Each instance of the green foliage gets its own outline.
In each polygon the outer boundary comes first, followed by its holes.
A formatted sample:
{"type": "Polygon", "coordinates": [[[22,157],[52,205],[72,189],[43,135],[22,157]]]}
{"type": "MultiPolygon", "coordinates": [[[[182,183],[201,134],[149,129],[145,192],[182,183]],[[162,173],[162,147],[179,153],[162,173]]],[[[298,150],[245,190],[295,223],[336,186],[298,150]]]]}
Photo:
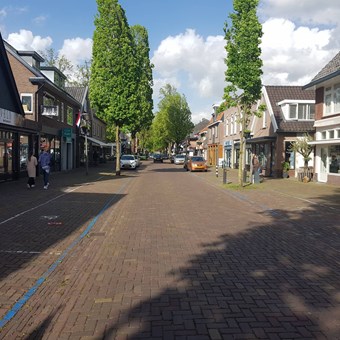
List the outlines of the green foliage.
{"type": "Polygon", "coordinates": [[[282,167],[283,171],[287,172],[288,171],[290,170],[290,163],[286,161],[282,163],[282,167]]]}
{"type": "Polygon", "coordinates": [[[149,54],[150,51],[147,31],[143,26],[137,25],[131,27],[132,36],[134,40],[135,45],[134,49],[137,66],[136,82],[137,86],[137,98],[136,117],[128,128],[134,137],[141,129],[147,129],[151,126],[154,116],[152,111],[153,107],[153,103],[152,96],[153,92],[152,87],[153,83],[152,72],[153,65],[150,63],[149,54]]]}
{"type": "Polygon", "coordinates": [[[42,55],[45,60],[43,64],[45,66],[53,66],[63,73],[67,73],[72,74],[73,72],[73,66],[71,62],[63,55],[58,56],[58,54],[52,47],[45,52],[40,52],[41,56],[42,55]]]}
{"type": "Polygon", "coordinates": [[[311,160],[310,154],[312,153],[313,149],[312,145],[308,144],[308,143],[312,141],[314,139],[307,133],[305,134],[304,134],[302,138],[297,139],[296,141],[292,142],[289,151],[291,151],[301,154],[304,159],[304,166],[308,168],[308,161],[311,160]]]}
{"type": "Polygon", "coordinates": [[[89,86],[91,70],[91,62],[89,61],[85,61],[83,65],[78,65],[76,66],[76,70],[74,73],[74,78],[70,83],[74,86],[85,87],[89,86]]]}
{"type": "MultiPolygon", "coordinates": [[[[246,130],[249,124],[251,116],[255,115],[260,116],[265,108],[261,105],[258,110],[253,110],[254,105],[261,97],[261,86],[262,65],[260,44],[262,35],[262,26],[258,20],[256,12],[259,0],[234,0],[233,4],[234,12],[229,15],[232,24],[229,28],[226,22],[225,29],[225,35],[227,56],[226,61],[227,69],[225,73],[227,85],[224,90],[224,97],[227,107],[237,107],[240,112],[239,118],[242,128],[242,132],[246,130]]],[[[242,133],[240,143],[239,170],[239,182],[241,186],[243,185],[244,169],[245,137],[242,133]]]]}
{"type": "Polygon", "coordinates": [[[183,142],[192,131],[195,125],[191,121],[191,112],[187,103],[185,96],[178,93],[175,87],[168,84],[161,88],[160,91],[161,99],[158,105],[159,110],[155,118],[152,129],[152,133],[154,141],[155,149],[163,149],[172,144],[176,143],[177,146],[183,142]]]}
{"type": "Polygon", "coordinates": [[[261,81],[262,69],[261,50],[259,46],[261,42],[262,32],[262,27],[257,17],[256,11],[259,0],[234,0],[234,13],[229,14],[233,25],[229,28],[226,23],[225,30],[225,38],[227,42],[226,48],[227,54],[226,62],[227,66],[226,74],[226,80],[228,84],[225,89],[225,98],[227,102],[233,106],[238,103],[243,111],[247,111],[247,109],[261,97],[261,81]]]}
{"type": "Polygon", "coordinates": [[[136,81],[137,71],[136,61],[134,55],[134,41],[124,11],[117,0],[97,0],[98,12],[95,18],[95,29],[93,37],[93,51],[91,68],[90,89],[89,93],[92,106],[96,109],[97,115],[109,124],[113,124],[120,128],[132,123],[136,116],[137,106],[137,85],[136,81]]]}

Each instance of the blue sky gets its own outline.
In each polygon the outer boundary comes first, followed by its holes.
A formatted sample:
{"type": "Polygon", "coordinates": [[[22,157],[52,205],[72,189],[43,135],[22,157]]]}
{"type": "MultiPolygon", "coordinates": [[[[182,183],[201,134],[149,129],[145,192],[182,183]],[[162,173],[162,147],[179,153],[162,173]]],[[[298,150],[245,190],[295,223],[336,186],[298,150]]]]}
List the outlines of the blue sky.
{"type": "MultiPolygon", "coordinates": [[[[149,33],[150,57],[155,66],[154,71],[154,95],[156,112],[159,89],[167,83],[174,85],[178,91],[186,96],[195,124],[203,118],[210,118],[213,104],[221,101],[224,87],[225,57],[223,30],[224,25],[232,8],[232,0],[120,0],[119,2],[124,9],[130,25],[140,24],[146,27],[149,33]]],[[[330,0],[322,3],[318,0],[299,0],[299,7],[296,0],[260,0],[258,15],[263,26],[262,58],[264,63],[263,83],[270,85],[304,85],[339,51],[340,43],[340,6],[337,0],[330,0]]],[[[42,51],[51,47],[63,54],[76,65],[91,57],[92,39],[94,27],[93,21],[97,11],[96,0],[68,1],[63,0],[55,1],[0,0],[0,28],[3,38],[18,49],[42,51]]]]}

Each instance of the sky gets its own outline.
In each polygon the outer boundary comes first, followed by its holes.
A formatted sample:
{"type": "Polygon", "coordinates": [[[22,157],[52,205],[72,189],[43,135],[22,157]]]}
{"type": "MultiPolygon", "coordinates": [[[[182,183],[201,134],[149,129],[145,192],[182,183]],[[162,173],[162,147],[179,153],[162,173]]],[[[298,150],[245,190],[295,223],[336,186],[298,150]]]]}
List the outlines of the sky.
{"type": "MultiPolygon", "coordinates": [[[[178,92],[185,96],[192,114],[193,123],[199,123],[203,118],[210,120],[214,104],[219,104],[222,100],[225,84],[226,58],[224,34],[224,25],[233,9],[231,0],[118,0],[124,10],[130,26],[138,24],[143,26],[148,30],[151,61],[154,65],[153,73],[154,87],[154,111],[156,112],[159,99],[159,89],[168,83],[174,86],[178,92]]],[[[261,44],[263,65],[262,84],[267,85],[305,85],[340,51],[340,0],[259,0],[258,16],[263,28],[263,35],[261,44]]],[[[91,58],[94,19],[97,13],[97,5],[95,0],[68,1],[64,0],[52,1],[0,0],[0,29],[3,39],[19,50],[44,51],[51,48],[63,55],[75,65],[80,65],[91,58]]]]}

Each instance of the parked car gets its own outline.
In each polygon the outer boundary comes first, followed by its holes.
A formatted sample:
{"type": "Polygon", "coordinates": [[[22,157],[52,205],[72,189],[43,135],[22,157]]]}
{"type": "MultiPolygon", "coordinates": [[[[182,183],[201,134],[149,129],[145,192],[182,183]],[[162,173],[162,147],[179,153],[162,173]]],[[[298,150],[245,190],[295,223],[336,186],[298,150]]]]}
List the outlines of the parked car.
{"type": "Polygon", "coordinates": [[[124,154],[126,155],[122,155],[120,161],[120,167],[123,168],[129,168],[133,169],[137,168],[140,164],[139,158],[137,156],[129,154],[124,154]]]}
{"type": "Polygon", "coordinates": [[[207,172],[207,164],[205,160],[202,156],[193,156],[189,158],[188,158],[184,165],[184,168],[188,171],[203,171],[207,172]]]}
{"type": "Polygon", "coordinates": [[[163,158],[162,154],[154,154],[153,157],[153,161],[154,163],[159,162],[163,163],[163,158]]]}
{"type": "Polygon", "coordinates": [[[185,162],[186,156],[183,154],[177,154],[176,156],[175,154],[174,160],[174,164],[178,165],[186,163],[185,162]]]}

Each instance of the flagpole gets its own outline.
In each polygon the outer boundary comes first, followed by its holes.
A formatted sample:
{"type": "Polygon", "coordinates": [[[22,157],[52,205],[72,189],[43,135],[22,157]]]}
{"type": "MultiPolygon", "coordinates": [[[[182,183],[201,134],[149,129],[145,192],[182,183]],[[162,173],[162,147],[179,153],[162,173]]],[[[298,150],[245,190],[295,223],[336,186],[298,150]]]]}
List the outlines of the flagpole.
{"type": "Polygon", "coordinates": [[[85,150],[86,166],[86,175],[88,175],[88,147],[87,136],[87,132],[86,130],[85,137],[85,150]]]}

